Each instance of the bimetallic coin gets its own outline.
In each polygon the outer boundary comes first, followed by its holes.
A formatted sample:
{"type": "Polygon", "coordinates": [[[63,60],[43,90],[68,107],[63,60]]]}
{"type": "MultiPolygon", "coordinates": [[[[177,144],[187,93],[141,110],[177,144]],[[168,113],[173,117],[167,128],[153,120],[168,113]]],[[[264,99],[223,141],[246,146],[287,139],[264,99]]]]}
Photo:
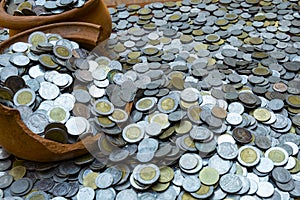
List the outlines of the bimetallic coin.
{"type": "Polygon", "coordinates": [[[135,143],[143,139],[145,133],[143,128],[137,124],[131,124],[129,125],[128,125],[123,129],[122,134],[124,140],[130,143],[135,143]]]}
{"type": "Polygon", "coordinates": [[[137,166],[138,168],[136,176],[136,180],[142,184],[148,185],[152,184],[158,180],[160,175],[160,171],[158,167],[156,165],[152,164],[148,164],[146,165],[139,165],[137,166]]]}
{"type": "Polygon", "coordinates": [[[116,123],[122,123],[127,121],[128,119],[128,115],[124,110],[120,109],[114,109],[113,113],[108,117],[111,120],[116,123]]]}
{"type": "Polygon", "coordinates": [[[94,104],[94,108],[95,112],[99,114],[100,115],[109,115],[113,113],[114,109],[114,105],[110,102],[106,100],[102,99],[97,100],[94,104]]]}
{"type": "Polygon", "coordinates": [[[48,41],[46,34],[42,32],[37,31],[32,33],[31,33],[28,38],[28,43],[32,44],[34,46],[38,46],[39,43],[42,43],[48,41]]]}
{"type": "Polygon", "coordinates": [[[70,49],[69,50],[66,46],[60,45],[56,45],[55,47],[54,45],[53,51],[54,55],[59,58],[65,60],[66,60],[72,57],[72,53],[70,49]]]}
{"type": "Polygon", "coordinates": [[[21,90],[17,91],[13,98],[14,104],[17,106],[25,105],[27,106],[31,106],[35,101],[36,95],[34,91],[30,89],[25,88],[23,89],[19,89],[21,90]]]}
{"type": "Polygon", "coordinates": [[[138,101],[137,102],[135,105],[136,109],[143,112],[151,110],[155,106],[155,102],[156,103],[154,98],[149,97],[145,97],[143,98],[138,101]]]}
{"type": "Polygon", "coordinates": [[[288,162],[288,153],[283,148],[279,147],[272,147],[265,152],[265,157],[266,157],[272,160],[274,164],[274,166],[282,166],[288,162]]]}
{"type": "Polygon", "coordinates": [[[178,106],[179,103],[177,99],[172,96],[165,96],[161,98],[158,103],[158,108],[160,112],[165,113],[170,113],[176,110],[178,106]]]}
{"type": "Polygon", "coordinates": [[[260,155],[259,150],[252,146],[250,146],[246,145],[248,146],[243,146],[240,148],[239,149],[238,159],[239,163],[243,165],[244,166],[249,167],[254,166],[258,164],[260,160],[260,155]]]}
{"type": "Polygon", "coordinates": [[[50,109],[47,114],[48,114],[49,118],[49,122],[57,122],[64,123],[69,119],[70,115],[70,114],[67,110],[62,107],[54,107],[50,109]]]}

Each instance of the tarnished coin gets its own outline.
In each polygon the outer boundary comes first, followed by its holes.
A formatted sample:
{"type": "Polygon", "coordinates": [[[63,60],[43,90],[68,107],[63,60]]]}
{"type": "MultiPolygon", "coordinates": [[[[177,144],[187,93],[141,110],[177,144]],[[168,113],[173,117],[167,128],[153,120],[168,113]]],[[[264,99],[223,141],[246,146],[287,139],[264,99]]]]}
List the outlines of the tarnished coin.
{"type": "Polygon", "coordinates": [[[238,127],[233,129],[232,134],[233,138],[239,143],[244,144],[250,143],[253,139],[253,137],[252,133],[248,130],[244,128],[240,128],[238,127]]]}

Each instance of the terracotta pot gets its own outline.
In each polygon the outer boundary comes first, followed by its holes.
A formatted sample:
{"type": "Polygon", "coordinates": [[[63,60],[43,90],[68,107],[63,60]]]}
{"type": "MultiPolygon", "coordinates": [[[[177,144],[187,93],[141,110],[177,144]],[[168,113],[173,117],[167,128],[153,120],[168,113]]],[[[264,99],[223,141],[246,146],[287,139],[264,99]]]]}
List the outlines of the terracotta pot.
{"type": "Polygon", "coordinates": [[[111,32],[112,26],[110,15],[106,6],[103,0],[88,0],[83,7],[79,8],[75,8],[71,10],[64,12],[60,14],[48,16],[12,16],[6,12],[5,7],[6,1],[2,0],[0,3],[0,27],[10,28],[10,37],[20,32],[36,27],[44,25],[49,24],[60,22],[87,22],[97,24],[102,26],[103,32],[101,35],[101,40],[108,38],[111,32]]]}
{"type": "MultiPolygon", "coordinates": [[[[63,144],[45,139],[35,134],[28,129],[21,119],[18,111],[0,104],[0,145],[13,154],[18,157],[27,160],[43,162],[55,161],[73,158],[88,153],[87,147],[90,150],[94,148],[100,135],[87,137],[77,143],[71,144],[63,144]]],[[[0,52],[7,48],[12,44],[18,41],[22,41],[26,42],[31,32],[38,31],[43,31],[46,33],[57,33],[67,39],[71,39],[78,42],[84,46],[92,48],[99,44],[101,36],[101,26],[93,24],[80,22],[74,22],[72,23],[60,23],[49,25],[39,27],[25,31],[12,37],[8,40],[0,44],[0,52]]]]}

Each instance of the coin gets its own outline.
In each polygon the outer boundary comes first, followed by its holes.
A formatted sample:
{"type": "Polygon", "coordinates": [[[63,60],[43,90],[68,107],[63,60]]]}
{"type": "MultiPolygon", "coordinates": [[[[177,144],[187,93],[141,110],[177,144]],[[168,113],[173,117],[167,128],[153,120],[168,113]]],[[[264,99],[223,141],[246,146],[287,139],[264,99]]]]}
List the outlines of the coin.
{"type": "Polygon", "coordinates": [[[139,141],[143,138],[145,133],[144,132],[143,128],[137,124],[131,124],[127,126],[123,129],[122,134],[123,137],[125,141],[132,143],[138,142],[139,141]]]}
{"type": "Polygon", "coordinates": [[[240,148],[239,149],[238,161],[243,165],[246,166],[254,166],[258,164],[260,160],[260,155],[258,149],[254,148],[256,147],[248,146],[244,146],[240,148]]]}
{"type": "Polygon", "coordinates": [[[219,182],[221,189],[225,191],[226,192],[231,193],[235,193],[239,191],[242,187],[242,183],[240,179],[237,175],[231,174],[226,174],[221,177],[219,182]]]}
{"type": "Polygon", "coordinates": [[[217,170],[213,168],[209,167],[206,167],[202,169],[199,174],[199,178],[201,182],[202,183],[209,186],[209,185],[213,185],[217,183],[219,180],[219,174],[217,170]]]}
{"type": "Polygon", "coordinates": [[[94,104],[94,108],[95,112],[99,114],[100,115],[109,115],[113,113],[114,109],[114,105],[110,102],[106,100],[98,99],[100,100],[97,100],[94,104]]]}
{"type": "Polygon", "coordinates": [[[286,151],[283,149],[279,147],[272,147],[265,152],[265,157],[266,157],[272,160],[274,164],[274,166],[281,166],[287,163],[288,159],[288,155],[286,151]]]}
{"type": "Polygon", "coordinates": [[[271,117],[270,111],[264,108],[260,108],[256,109],[253,113],[253,116],[259,121],[263,122],[268,121],[271,117]]]}

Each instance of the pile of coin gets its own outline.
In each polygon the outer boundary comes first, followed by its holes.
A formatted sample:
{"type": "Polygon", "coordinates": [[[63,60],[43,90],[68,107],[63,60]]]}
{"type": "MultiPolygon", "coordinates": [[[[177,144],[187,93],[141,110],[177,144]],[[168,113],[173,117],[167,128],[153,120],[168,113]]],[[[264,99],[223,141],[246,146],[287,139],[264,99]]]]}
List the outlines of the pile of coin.
{"type": "Polygon", "coordinates": [[[299,51],[300,16],[297,1],[236,1],[230,0],[208,1],[187,0],[180,2],[152,3],[144,6],[119,4],[116,8],[110,8],[115,32],[103,47],[114,57],[96,56],[93,52],[89,55],[74,43],[52,35],[44,41],[30,40],[31,45],[15,44],[0,59],[4,61],[0,70],[2,102],[20,110],[22,118],[32,131],[59,142],[73,142],[87,134],[100,134],[97,150],[87,147],[93,155],[62,163],[41,164],[15,160],[13,165],[8,153],[1,149],[1,167],[4,172],[0,177],[5,196],[22,194],[32,189],[39,190],[27,196],[40,195],[46,197],[64,196],[65,198],[76,197],[80,199],[222,199],[281,199],[300,198],[300,172],[300,119],[299,104],[300,100],[299,51]],[[45,124],[42,133],[34,123],[36,119],[45,124]],[[132,109],[126,109],[132,104],[132,109]]]}
{"type": "Polygon", "coordinates": [[[6,10],[8,14],[15,16],[46,16],[59,14],[72,9],[75,8],[79,8],[83,6],[84,5],[86,1],[84,0],[62,0],[58,1],[34,0],[11,0],[6,2],[6,10]]]}

